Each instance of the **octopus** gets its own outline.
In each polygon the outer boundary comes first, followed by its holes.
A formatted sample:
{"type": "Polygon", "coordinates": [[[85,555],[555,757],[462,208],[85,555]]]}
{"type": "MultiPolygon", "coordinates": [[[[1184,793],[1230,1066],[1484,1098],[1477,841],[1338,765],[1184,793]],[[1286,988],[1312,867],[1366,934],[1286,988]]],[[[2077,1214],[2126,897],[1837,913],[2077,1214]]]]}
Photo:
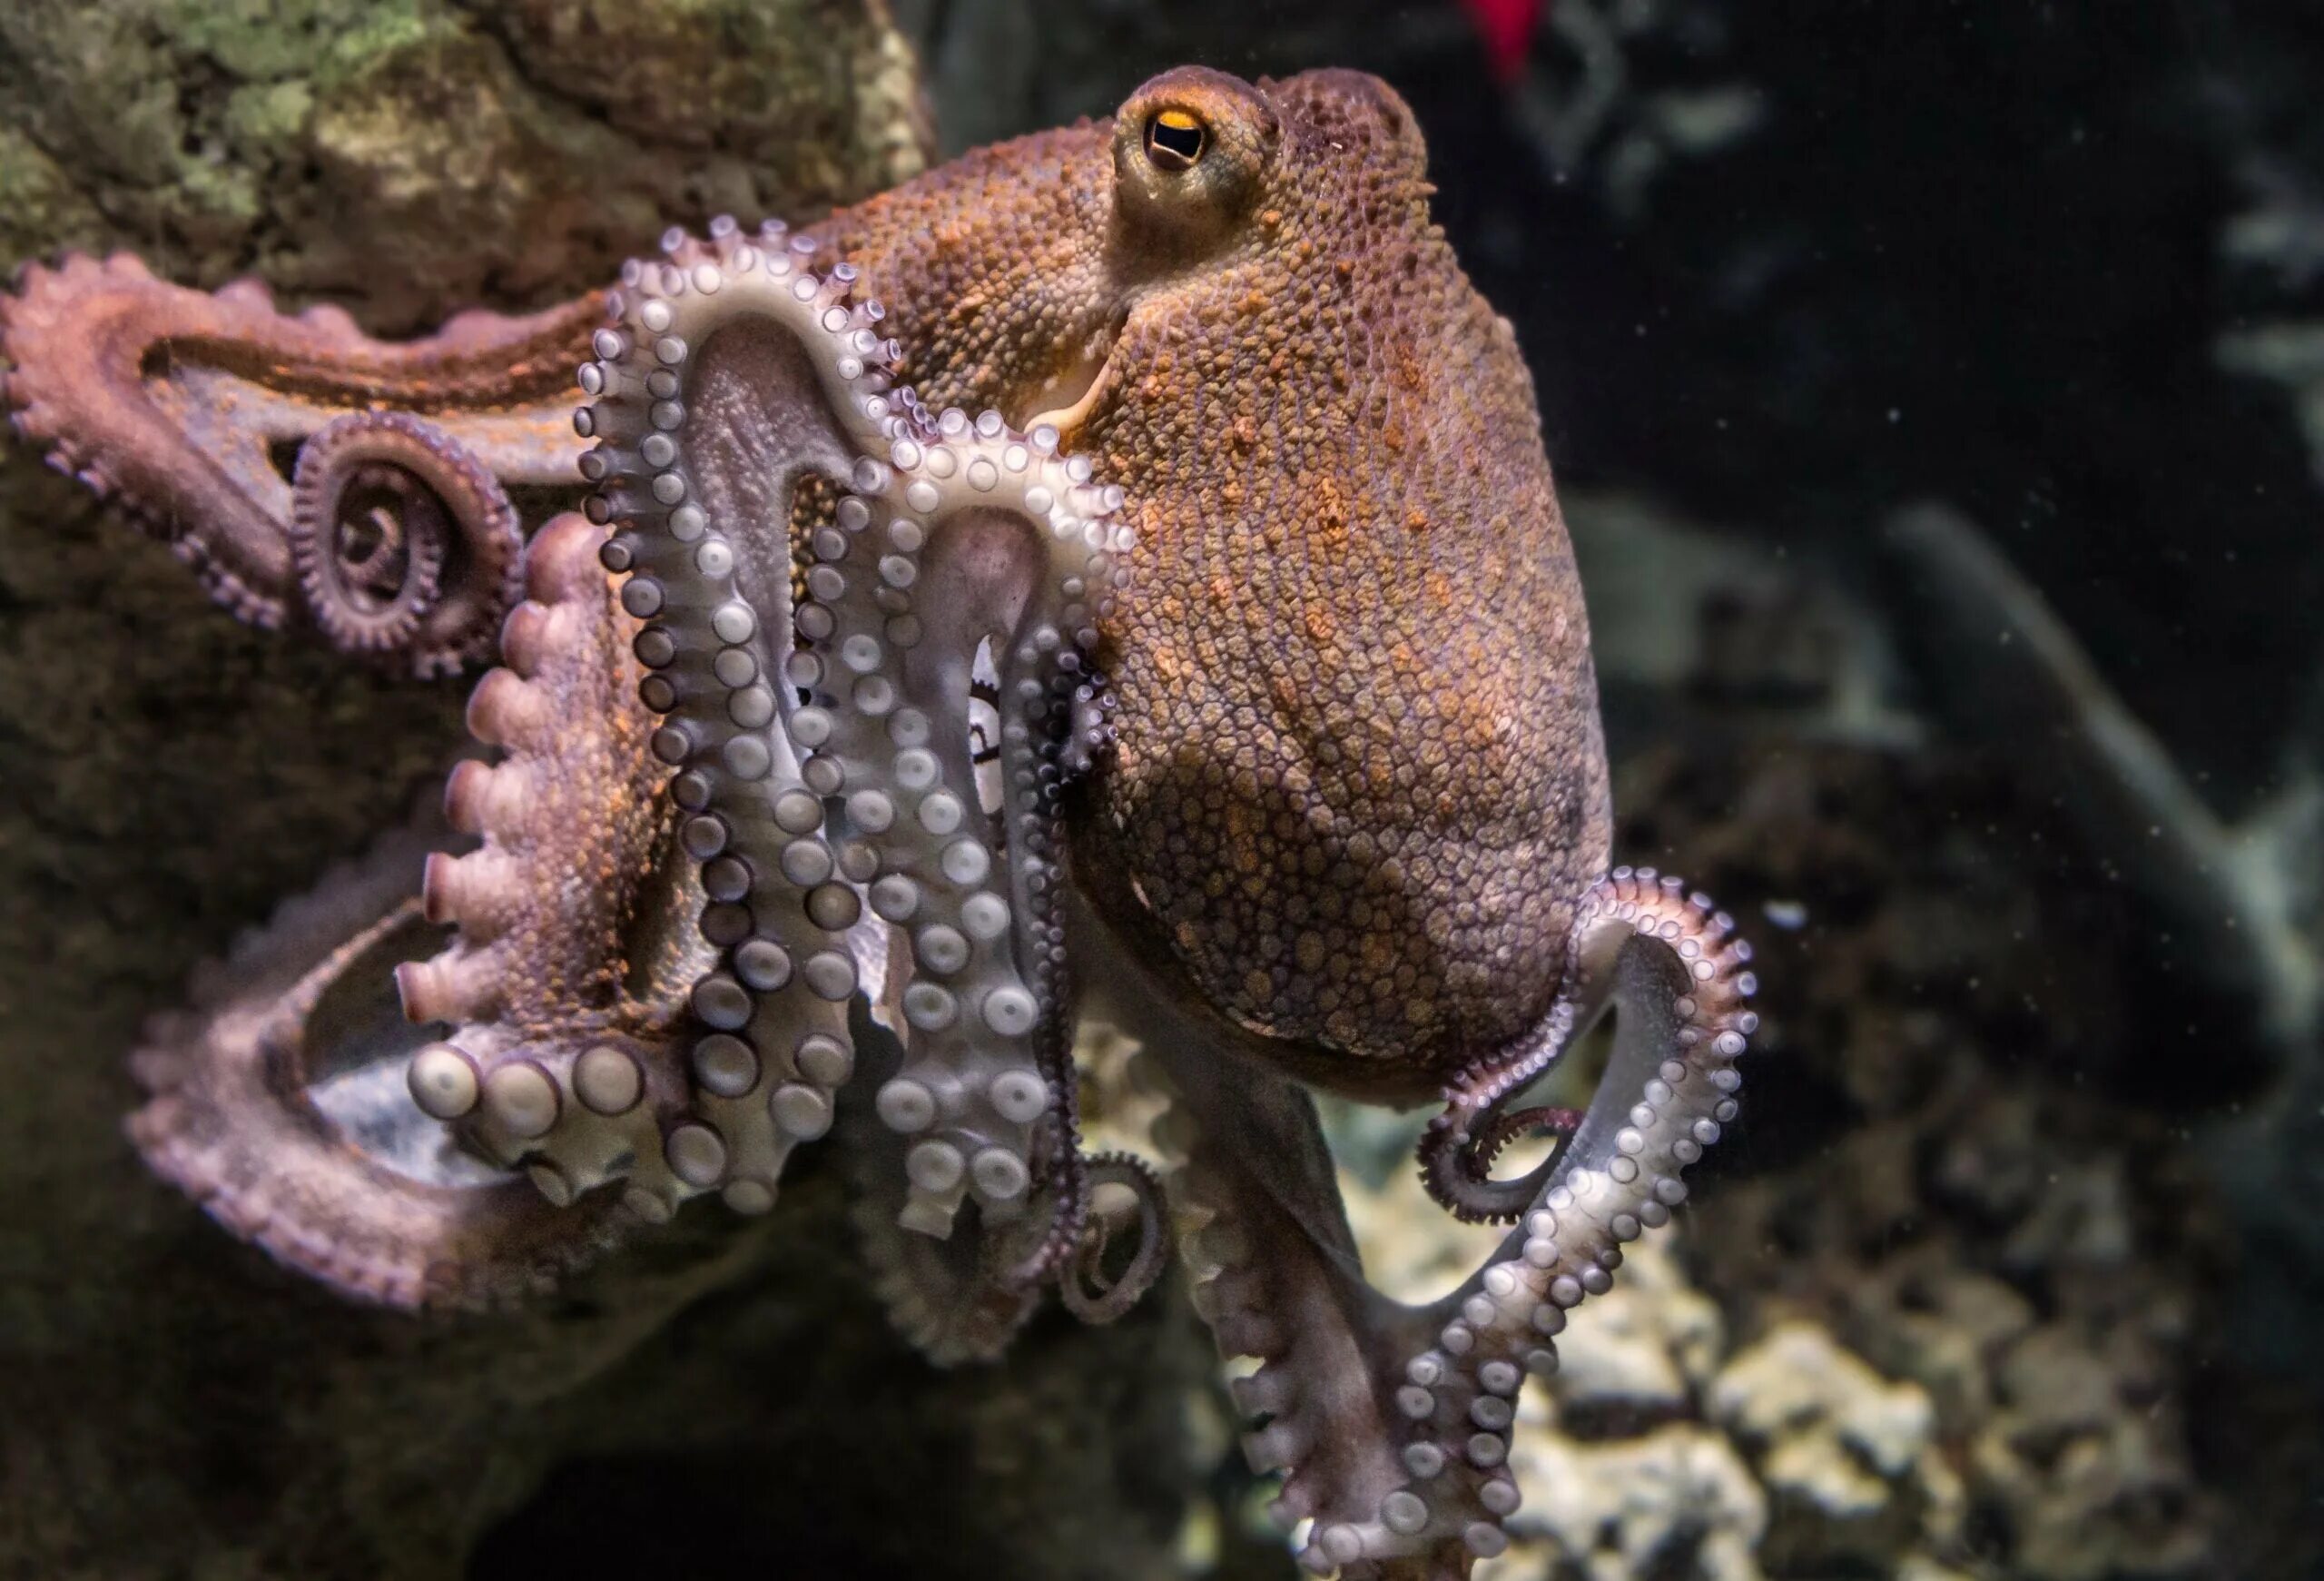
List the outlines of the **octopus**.
{"type": "Polygon", "coordinates": [[[1754,980],[1731,919],[1674,877],[1610,863],[1610,788],[1581,594],[1520,351],[1430,219],[1425,147],[1409,109],[1380,81],[1334,70],[1255,84],[1188,67],[1147,82],[1112,117],[992,146],[814,224],[675,230],[603,291],[527,318],[465,313],[418,341],[379,343],[333,309],[280,313],[261,288],[177,289],[124,256],[29,269],[0,306],[15,430],[162,537],[230,612],[415,679],[484,666],[441,807],[283,909],[135,1052],[137,1148],[223,1227],[354,1299],[415,1309],[517,1298],[704,1194],[742,1215],[772,1210],[793,1150],[833,1135],[863,1196],[867,1251],[900,1326],[940,1361],[994,1355],[1048,1290],[1093,1322],[1127,1310],[1177,1252],[1252,1423],[1245,1443],[1307,1569],[1353,1577],[1456,1577],[1500,1549],[1521,1495],[1505,1465],[1521,1384],[1551,1369],[1567,1318],[1687,1196],[1683,1174],[1734,1118],[1754,980]],[[1452,1215],[1510,1227],[1470,1279],[1428,1305],[1393,1302],[1365,1281],[1311,1091],[1440,1111],[1419,1144],[1420,1177],[1452,1215]],[[1172,1109],[1157,1161],[1084,1147],[1076,1029],[1119,1028],[1172,1109]],[[1584,1111],[1522,1100],[1610,1006],[1610,1053],[1584,1111]],[[1520,1137],[1552,1139],[1545,1162],[1494,1173],[1520,1137]]]}

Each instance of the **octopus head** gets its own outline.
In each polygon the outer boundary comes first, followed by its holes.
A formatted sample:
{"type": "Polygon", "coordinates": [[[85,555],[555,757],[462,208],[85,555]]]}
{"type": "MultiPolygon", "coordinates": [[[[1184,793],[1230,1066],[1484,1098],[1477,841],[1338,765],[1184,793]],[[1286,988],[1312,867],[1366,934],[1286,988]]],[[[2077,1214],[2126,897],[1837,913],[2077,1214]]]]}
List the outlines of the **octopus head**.
{"type": "Polygon", "coordinates": [[[1308,1078],[1362,1091],[1419,1091],[1531,1025],[1555,995],[1574,900],[1605,862],[1609,835],[1605,768],[1580,591],[1514,334],[1470,284],[1429,213],[1424,145],[1406,105],[1377,79],[1336,70],[1253,85],[1205,69],[1157,77],[1129,98],[1109,131],[1110,203],[1102,282],[1116,294],[1101,361],[1082,396],[1051,417],[1127,492],[1140,544],[1130,592],[1102,655],[1115,687],[1114,755],[1092,783],[1074,829],[1086,887],[1112,922],[1158,939],[1191,992],[1308,1078]]]}

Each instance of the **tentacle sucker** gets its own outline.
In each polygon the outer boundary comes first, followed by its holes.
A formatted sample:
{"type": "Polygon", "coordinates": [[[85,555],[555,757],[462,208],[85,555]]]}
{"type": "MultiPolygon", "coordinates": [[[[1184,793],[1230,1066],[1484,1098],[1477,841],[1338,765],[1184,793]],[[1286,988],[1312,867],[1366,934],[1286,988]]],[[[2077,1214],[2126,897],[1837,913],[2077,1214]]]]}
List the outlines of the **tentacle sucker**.
{"type": "MultiPolygon", "coordinates": [[[[596,400],[579,413],[597,519],[618,523],[606,563],[630,573],[623,605],[642,620],[643,698],[665,718],[653,750],[673,770],[685,850],[704,865],[704,931],[724,961],[694,986],[694,1007],[719,1046],[778,1075],[778,1121],[794,1141],[819,1133],[852,1059],[844,1005],[862,985],[901,1022],[907,1062],[878,1096],[881,1120],[908,1137],[906,1226],[941,1237],[971,1193],[989,1218],[1019,1214],[1031,1189],[1034,1128],[1058,1101],[1039,1042],[1060,1013],[1053,819],[1059,752],[1128,538],[1085,460],[1059,456],[1054,430],[1018,435],[995,412],[929,414],[891,379],[898,348],[879,337],[879,305],[854,300],[852,267],[811,268],[813,242],[771,225],[752,236],[722,221],[705,243],[673,232],[665,262],[632,266],[581,382],[596,400]],[[969,737],[972,667],[987,642],[1000,677],[1002,805],[996,827],[980,810],[969,737]],[[791,601],[793,492],[810,472],[844,485],[835,513],[806,535],[803,601],[791,601]]],[[[729,1179],[727,1139],[717,1133],[701,1150],[699,1186],[729,1179]]]]}
{"type": "Polygon", "coordinates": [[[671,815],[644,743],[651,718],[635,699],[640,669],[627,648],[635,627],[619,612],[596,554],[603,531],[569,513],[546,525],[527,551],[527,598],[510,613],[500,640],[505,665],[478,684],[468,712],[472,735],[503,752],[499,763],[464,762],[447,782],[446,815],[454,826],[483,839],[468,855],[437,854],[427,863],[421,894],[429,922],[458,924],[458,939],[436,958],[399,967],[398,983],[409,1020],[444,1024],[410,1063],[410,1095],[424,1112],[458,1127],[478,1152],[504,1169],[524,1169],[548,1201],[563,1206],[604,1182],[625,1178],[629,1209],[653,1220],[676,1198],[665,1141],[718,1095],[690,1087],[680,1045],[685,990],[704,962],[691,923],[699,903],[689,867],[675,859],[671,815]]]}
{"type": "Polygon", "coordinates": [[[1453,1545],[1479,1556],[1498,1553],[1505,1542],[1499,1522],[1517,1507],[1518,1488],[1504,1468],[1516,1394],[1525,1374],[1555,1368],[1554,1340],[1572,1306],[1609,1288],[1624,1244],[1666,1222],[1687,1192],[1680,1176],[1735,1117],[1740,1081],[1734,1065],[1758,1020],[1745,1003],[1755,988],[1748,947],[1707,898],[1649,869],[1618,868],[1584,896],[1570,938],[1567,986],[1550,1019],[1558,1038],[1544,1050],[1530,1046],[1475,1084],[1487,1108],[1548,1062],[1608,999],[1618,1004],[1614,1052],[1588,1110],[1547,1166],[1535,1174],[1523,1220],[1479,1273],[1428,1310],[1434,1343],[1407,1359],[1393,1398],[1410,1433],[1401,1451],[1406,1483],[1380,1501],[1375,1519],[1319,1526],[1304,1557],[1318,1572],[1453,1545]]]}

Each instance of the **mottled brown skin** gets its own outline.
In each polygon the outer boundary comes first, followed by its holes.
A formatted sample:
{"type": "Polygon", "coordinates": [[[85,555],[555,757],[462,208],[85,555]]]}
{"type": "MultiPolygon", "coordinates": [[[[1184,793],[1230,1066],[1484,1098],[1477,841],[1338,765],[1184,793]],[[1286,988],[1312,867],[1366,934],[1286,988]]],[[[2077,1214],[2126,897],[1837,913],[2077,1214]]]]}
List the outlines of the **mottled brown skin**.
{"type": "Polygon", "coordinates": [[[835,217],[822,232],[876,281],[931,405],[995,406],[1018,423],[1051,411],[1069,443],[1126,489],[1142,547],[1126,608],[1104,635],[1118,733],[1073,830],[1080,880],[1116,927],[1164,941],[1192,987],[1305,1078],[1374,1097],[1420,1099],[1539,1020],[1553,996],[1574,899],[1608,859],[1610,800],[1581,595],[1513,332],[1471,286],[1428,213],[1424,146],[1407,107],[1375,78],[1338,71],[1254,85],[1191,67],[1148,83],[1116,117],[991,147],[835,217]],[[1148,153],[1147,127],[1165,110],[1193,116],[1206,134],[1200,156],[1181,170],[1148,153]]]}

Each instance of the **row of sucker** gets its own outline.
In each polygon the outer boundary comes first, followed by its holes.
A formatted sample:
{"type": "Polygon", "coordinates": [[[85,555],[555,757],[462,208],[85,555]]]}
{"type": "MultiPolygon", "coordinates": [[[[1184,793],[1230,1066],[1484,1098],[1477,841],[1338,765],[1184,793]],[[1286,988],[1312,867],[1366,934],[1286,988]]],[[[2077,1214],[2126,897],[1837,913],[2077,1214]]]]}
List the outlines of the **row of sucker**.
{"type": "Polygon", "coordinates": [[[912,1192],[902,1222],[933,1236],[946,1234],[963,1196],[973,1192],[988,1220],[1017,1217],[1030,1194],[1036,1123],[1067,1095],[1039,1044],[1060,1023],[1063,959],[1054,810],[1066,721],[1127,543],[1127,529],[1111,519],[1120,496],[1093,485],[1086,459],[1059,458],[1053,429],[1019,437],[991,410],[972,421],[955,409],[919,438],[898,435],[881,461],[859,463],[832,526],[816,533],[799,623],[809,647],[794,660],[793,679],[810,699],[790,720],[793,738],[842,770],[842,821],[878,854],[870,908],[911,944],[900,996],[909,1058],[877,1096],[879,1116],[898,1132],[921,1138],[906,1155],[912,1192]],[[1000,530],[1035,537],[1034,584],[1011,629],[997,634],[1002,825],[996,831],[980,811],[968,744],[972,659],[991,610],[961,610],[936,537],[950,523],[995,512],[1012,519],[1000,530]]]}
{"type": "MultiPolygon", "coordinates": [[[[1685,979],[1667,1005],[1668,1038],[1652,1037],[1653,1007],[1623,997],[1621,1016],[1640,1016],[1650,1029],[1622,1037],[1590,1107],[1541,1178],[1529,1208],[1478,1277],[1444,1305],[1435,1345],[1407,1359],[1393,1400],[1410,1432],[1401,1449],[1405,1485],[1384,1497],[1373,1520],[1317,1525],[1300,1556],[1306,1568],[1323,1576],[1450,1546],[1489,1557],[1507,1546],[1502,1522],[1518,1507],[1519,1489],[1506,1465],[1518,1391],[1527,1373],[1546,1376],[1557,1367],[1554,1340],[1581,1300],[1609,1289],[1624,1245],[1668,1221],[1688,1191],[1681,1176],[1737,1116],[1740,1076],[1734,1067],[1758,1020],[1745,1003],[1756,987],[1748,946],[1707,897],[1649,868],[1618,867],[1586,893],[1569,938],[1565,986],[1550,1019],[1559,1043],[1586,1025],[1632,938],[1659,942],[1685,979]]],[[[1493,1083],[1504,1094],[1523,1082],[1493,1083]]]]}
{"type": "Polygon", "coordinates": [[[210,595],[242,620],[269,629],[310,618],[327,641],[424,678],[484,657],[511,597],[517,540],[503,483],[566,484],[571,453],[546,424],[564,399],[555,374],[597,311],[589,297],[523,319],[465,312],[426,339],[393,343],[369,340],[344,310],[324,303],[283,315],[262,282],[242,279],[207,294],[159,281],[132,254],[28,264],[0,298],[0,413],[55,466],[165,541],[210,595]],[[448,585],[431,584],[428,547],[382,543],[366,520],[377,507],[399,519],[407,509],[457,519],[448,585]],[[345,578],[302,581],[294,536],[349,552],[345,578]],[[359,420],[360,442],[316,450],[333,417],[359,420]],[[290,485],[279,473],[276,447],[293,437],[307,440],[290,485]],[[409,630],[413,607],[433,598],[437,613],[409,630]],[[340,510],[350,483],[361,501],[351,514],[340,510]]]}
{"type": "MultiPolygon", "coordinates": [[[[1104,1161],[1111,1171],[1145,1171],[1131,1185],[1148,1226],[1161,1221],[1148,1213],[1160,1185],[1149,1168],[1125,1154],[1096,1161],[1081,1153],[1078,1079],[1073,1060],[1074,1025],[1069,1015],[1048,1014],[1037,1033],[1036,1060],[1059,1101],[1037,1133],[1036,1179],[1049,1189],[1054,1208],[1045,1233],[1009,1276],[1019,1284],[1058,1279],[1065,1303],[1088,1322],[1108,1321],[1130,1307],[1159,1277],[1167,1252],[1167,1234],[1150,1235],[1121,1280],[1101,1299],[1088,1297],[1077,1282],[1083,1275],[1074,1263],[1094,1268],[1102,1258],[1107,1231],[1090,1237],[1088,1219],[1096,1164],[1104,1161]]],[[[1060,794],[1066,786],[1089,771],[1112,741],[1114,699],[1101,673],[1087,671],[1068,698],[1060,694],[1029,780],[1011,776],[1023,798],[1018,826],[1033,861],[1011,865],[1020,915],[1038,919],[1045,935],[1038,946],[1047,1003],[1071,1003],[1071,959],[1064,948],[1059,903],[1064,873],[1058,864],[1064,842],[1060,794]]],[[[1101,503],[1119,503],[1118,491],[1110,491],[1101,503]]]]}
{"type": "MultiPolygon", "coordinates": [[[[895,350],[876,335],[877,306],[852,302],[849,281],[819,276],[775,225],[748,239],[722,220],[706,248],[676,232],[665,239],[665,262],[627,263],[579,382],[593,400],[576,412],[576,430],[599,442],[583,459],[584,475],[599,489],[585,507],[593,519],[616,526],[603,552],[608,569],[629,573],[622,605],[644,624],[634,650],[646,670],[638,696],[660,721],[649,742],[679,809],[681,846],[699,869],[705,899],[700,931],[720,959],[691,986],[691,1010],[703,1029],[689,1049],[690,1073],[704,1112],[662,1139],[669,1176],[663,1208],[714,1189],[739,1212],[770,1210],[790,1151],[830,1130],[839,1091],[856,1063],[846,1009],[862,979],[852,938],[862,907],[838,871],[842,854],[824,836],[826,795],[838,788],[827,766],[810,767],[777,719],[793,697],[782,676],[792,649],[784,610],[767,619],[742,592],[733,523],[713,524],[680,459],[689,415],[688,360],[723,322],[749,314],[775,319],[797,337],[819,379],[865,391],[828,404],[859,413],[849,438],[869,443],[880,427],[858,404],[889,390],[895,350]]],[[[788,496],[770,500],[762,532],[786,545],[788,496]]]]}
{"type": "Polygon", "coordinates": [[[745,1208],[768,1204],[788,1148],[822,1134],[854,1061],[845,1007],[860,988],[897,1022],[907,1060],[875,1097],[881,1122],[909,1139],[902,1225],[940,1238],[970,1193],[992,1220],[1021,1215],[1031,1191],[1034,1127],[1058,1101],[1036,1041],[1059,1014],[1054,816],[1060,717],[1070,713],[1128,546],[1118,492],[1093,484],[1087,460],[1059,455],[1054,430],[1019,435],[996,412],[931,414],[891,378],[901,351],[880,335],[880,305],[856,298],[852,266],[812,267],[813,242],[772,222],[751,233],[721,219],[704,241],[672,232],[660,262],[630,265],[581,381],[594,400],[578,413],[595,519],[615,525],[605,563],[628,574],[623,606],[641,620],[642,698],[662,719],[651,748],[672,771],[684,848],[702,867],[704,934],[722,958],[694,987],[695,1078],[718,1102],[701,1123],[669,1139],[678,1180],[745,1208]],[[704,368],[714,339],[743,325],[783,331],[806,356],[818,417],[844,450],[750,464],[782,470],[782,488],[747,488],[727,471],[739,441],[696,404],[721,399],[704,368]],[[969,747],[970,670],[987,637],[1000,677],[1002,807],[998,828],[980,807],[969,747]],[[842,490],[830,517],[792,543],[789,481],[806,469],[827,471],[842,490]],[[1005,588],[984,588],[963,565],[989,563],[996,537],[1014,545],[1022,576],[1005,588]],[[790,605],[791,557],[803,564],[804,599],[790,605]]]}
{"type": "Polygon", "coordinates": [[[510,612],[499,638],[503,665],[478,682],[467,712],[471,733],[502,757],[461,762],[446,784],[445,816],[456,829],[482,837],[478,850],[429,856],[421,892],[428,921],[458,927],[450,949],[397,970],[407,1017],[446,1025],[444,1037],[415,1052],[407,1073],[412,1098],[426,1114],[458,1127],[472,1150],[502,1168],[523,1170],[549,1202],[565,1207],[596,1186],[626,1179],[625,1203],[638,1217],[659,1221],[678,1195],[668,1137],[681,1133],[700,1105],[679,1064],[675,1036],[683,1003],[677,984],[700,970],[705,952],[671,916],[694,913],[690,884],[669,885],[669,812],[657,795],[660,776],[643,749],[647,718],[634,698],[641,670],[626,649],[635,624],[622,618],[596,555],[604,530],[570,513],[546,525],[526,552],[526,598],[510,612]]]}

